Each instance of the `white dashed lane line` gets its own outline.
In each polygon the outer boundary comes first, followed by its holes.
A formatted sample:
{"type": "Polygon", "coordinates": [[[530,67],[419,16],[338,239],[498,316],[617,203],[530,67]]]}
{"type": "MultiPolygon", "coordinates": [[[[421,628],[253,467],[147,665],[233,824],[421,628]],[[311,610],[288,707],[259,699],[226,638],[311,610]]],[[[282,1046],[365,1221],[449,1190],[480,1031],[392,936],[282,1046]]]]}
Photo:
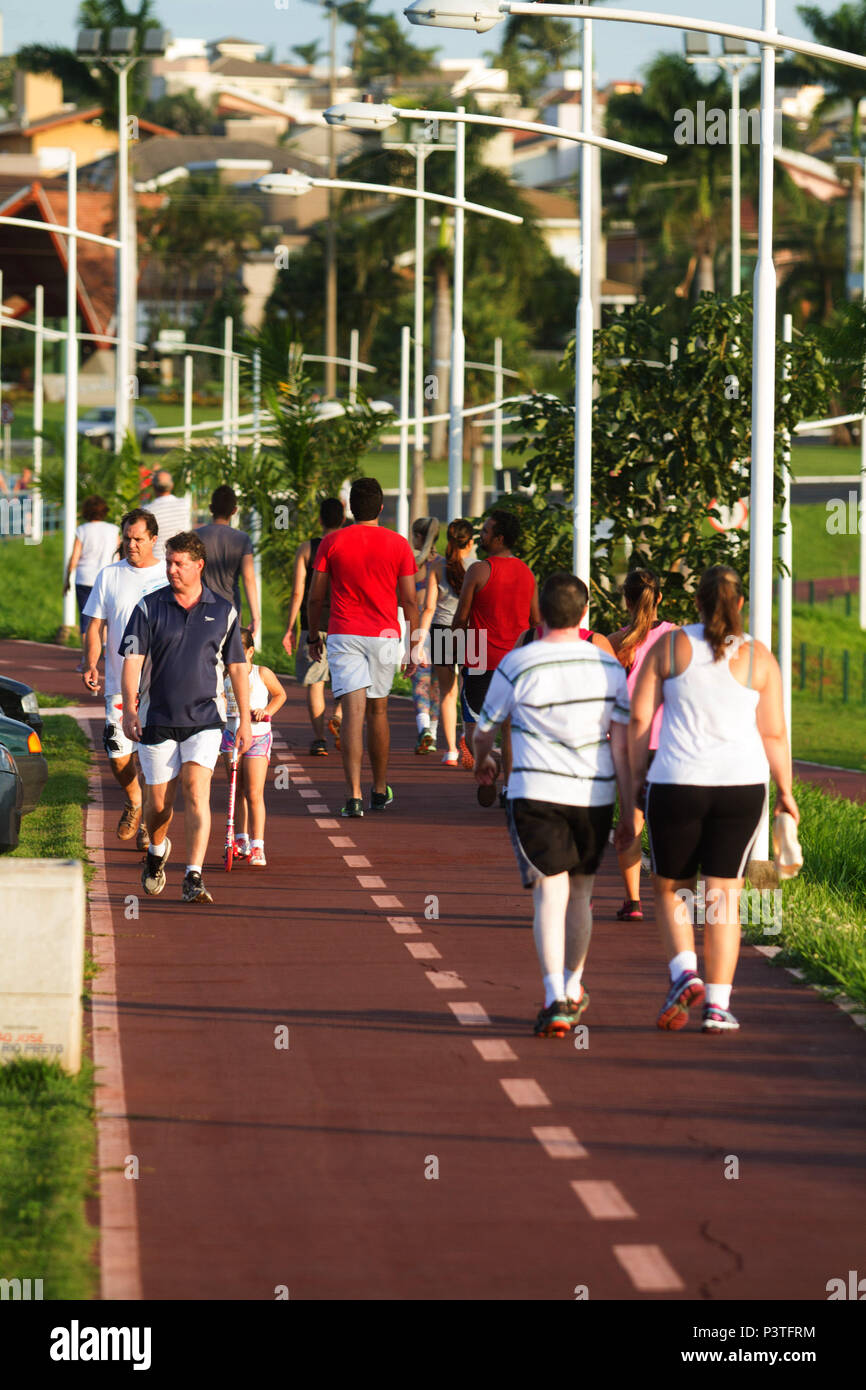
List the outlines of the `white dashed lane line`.
{"type": "Polygon", "coordinates": [[[641,1292],[671,1292],[683,1290],[685,1286],[659,1247],[655,1245],[613,1245],[613,1253],[628,1275],[634,1287],[641,1292]]]}
{"type": "Polygon", "coordinates": [[[377,907],[388,910],[401,909],[403,905],[402,901],[394,895],[384,894],[377,895],[373,893],[372,900],[377,907]]]}
{"type": "Polygon", "coordinates": [[[406,916],[390,916],[385,919],[395,932],[399,934],[421,934],[422,929],[416,924],[414,918],[406,916]]]}
{"type": "Polygon", "coordinates": [[[517,1055],[505,1039],[474,1039],[473,1045],[483,1060],[488,1062],[517,1061],[517,1055]]]}
{"type": "Polygon", "coordinates": [[[532,1128],[532,1133],[540,1143],[549,1157],[555,1159],[578,1159],[588,1157],[588,1151],[582,1146],[570,1127],[544,1126],[532,1128]]]}
{"type": "Polygon", "coordinates": [[[541,1087],[533,1079],[525,1078],[500,1078],[500,1084],[514,1105],[518,1107],[537,1107],[550,1106],[551,1102],[541,1087]]]}
{"type": "Polygon", "coordinates": [[[405,942],[404,944],[409,953],[416,959],[420,960],[429,959],[437,959],[441,958],[441,954],[436,947],[432,943],[424,942],[419,943],[405,942]]]}
{"type": "Polygon", "coordinates": [[[348,867],[353,868],[369,868],[371,863],[365,855],[348,855],[344,854],[343,858],[348,867]]]}
{"type": "Polygon", "coordinates": [[[434,987],[438,989],[450,989],[461,990],[466,988],[465,984],[462,980],[455,972],[443,971],[431,971],[427,971],[427,978],[434,987]]]}
{"type": "Polygon", "coordinates": [[[386,888],[385,882],[380,876],[374,875],[356,875],[359,884],[362,888],[369,889],[382,889],[386,888]]]}
{"type": "Polygon", "coordinates": [[[474,1002],[449,1002],[449,1007],[461,1025],[470,1026],[491,1026],[491,1020],[480,1003],[474,1002]]]}
{"type": "Polygon", "coordinates": [[[637,1214],[620,1192],[616,1185],[610,1181],[575,1180],[570,1184],[591,1217],[595,1219],[636,1219],[637,1214]]]}
{"type": "Polygon", "coordinates": [[[351,848],[356,848],[355,843],[350,837],[344,836],[336,836],[332,835],[328,837],[331,844],[336,848],[342,849],[351,848]]]}

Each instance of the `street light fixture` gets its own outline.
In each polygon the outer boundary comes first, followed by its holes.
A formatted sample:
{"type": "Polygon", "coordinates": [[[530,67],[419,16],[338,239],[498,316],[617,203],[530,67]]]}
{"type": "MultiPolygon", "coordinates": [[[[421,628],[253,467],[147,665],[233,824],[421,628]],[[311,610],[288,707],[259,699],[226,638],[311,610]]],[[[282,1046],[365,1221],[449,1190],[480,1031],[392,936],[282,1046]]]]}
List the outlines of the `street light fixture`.
{"type": "Polygon", "coordinates": [[[115,398],[115,451],[120,452],[128,429],[129,417],[129,379],[134,376],[134,349],[135,325],[130,322],[134,312],[134,247],[131,243],[128,150],[129,127],[127,93],[129,72],[140,60],[163,56],[172,38],[168,31],[153,27],[146,30],[140,39],[140,51],[135,51],[140,37],[135,27],[123,26],[102,30],[91,28],[79,30],[76,43],[76,53],[83,58],[104,62],[117,74],[119,82],[118,118],[118,238],[116,314],[118,343],[116,351],[115,398]]]}
{"type": "MultiPolygon", "coordinates": [[[[325,110],[324,117],[331,124],[342,124],[364,129],[383,130],[401,118],[457,124],[458,133],[455,155],[455,186],[458,208],[462,202],[465,179],[465,125],[470,124],[538,133],[635,157],[656,164],[665,164],[667,156],[593,134],[586,123],[580,132],[536,122],[458,111],[435,111],[369,103],[345,103],[325,110]]],[[[588,270],[591,254],[590,180],[581,176],[581,289],[577,333],[575,463],[575,527],[574,560],[577,573],[588,573],[591,532],[589,489],[591,462],[592,299],[588,270]],[[582,510],[578,521],[578,496],[582,510]]],[[[453,319],[449,405],[449,480],[448,513],[451,518],[462,513],[462,494],[464,378],[462,210],[455,216],[453,319]]],[[[461,0],[447,0],[448,5],[458,6],[461,0]]]]}
{"type": "Polygon", "coordinates": [[[761,62],[760,57],[749,53],[745,40],[729,35],[722,35],[722,54],[718,56],[711,53],[708,34],[687,32],[684,36],[686,60],[694,66],[712,64],[722,69],[729,75],[731,86],[730,128],[728,135],[731,153],[731,296],[739,295],[742,290],[741,259],[741,168],[740,145],[740,76],[742,71],[761,62]]]}

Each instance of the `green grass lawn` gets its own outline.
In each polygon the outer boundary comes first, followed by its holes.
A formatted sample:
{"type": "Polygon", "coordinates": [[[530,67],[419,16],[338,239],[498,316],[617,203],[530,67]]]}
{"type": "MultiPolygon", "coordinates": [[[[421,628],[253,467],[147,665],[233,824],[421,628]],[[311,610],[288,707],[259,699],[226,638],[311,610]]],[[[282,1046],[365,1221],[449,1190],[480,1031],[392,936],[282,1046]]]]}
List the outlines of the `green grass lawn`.
{"type": "Polygon", "coordinates": [[[20,842],[12,857],[35,858],[76,858],[88,865],[84,842],[83,825],[84,810],[88,799],[87,781],[91,764],[91,754],[87,738],[74,719],[65,715],[46,715],[41,742],[50,774],[37,807],[22,819],[20,842]]]}
{"type": "Polygon", "coordinates": [[[858,478],[860,470],[860,446],[835,446],[827,444],[813,445],[795,443],[792,450],[791,468],[794,477],[848,475],[858,478]]]}
{"type": "MultiPolygon", "coordinates": [[[[92,1064],[85,1060],[78,1075],[70,1076],[53,1063],[21,1059],[0,1067],[0,1270],[3,1278],[42,1279],[44,1299],[88,1299],[96,1295],[97,1276],[92,1253],[98,1233],[87,1224],[86,1201],[92,1196],[95,1149],[92,1064]]],[[[20,844],[13,858],[75,858],[86,862],[83,828],[90,754],[86,738],[73,719],[63,715],[46,717],[42,742],[50,773],[38,807],[23,819],[20,844]]],[[[93,962],[85,960],[85,981],[92,979],[93,962]]]]}
{"type": "MultiPolygon", "coordinates": [[[[833,534],[826,528],[831,515],[823,505],[796,505],[791,508],[792,528],[793,575],[796,580],[857,576],[859,572],[859,537],[855,534],[833,534]]],[[[840,487],[840,498],[846,495],[840,487]]]]}

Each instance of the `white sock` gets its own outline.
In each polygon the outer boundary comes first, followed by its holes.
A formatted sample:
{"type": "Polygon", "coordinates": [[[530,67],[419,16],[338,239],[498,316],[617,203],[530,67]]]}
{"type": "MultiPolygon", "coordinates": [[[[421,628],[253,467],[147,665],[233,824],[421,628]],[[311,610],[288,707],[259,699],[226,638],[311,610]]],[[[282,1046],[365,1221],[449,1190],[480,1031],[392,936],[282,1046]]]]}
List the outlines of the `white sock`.
{"type": "Polygon", "coordinates": [[[251,844],[251,848],[258,848],[263,849],[264,845],[263,839],[252,839],[251,844]]]}
{"type": "Polygon", "coordinates": [[[564,997],[565,920],[569,889],[569,879],[567,873],[541,878],[533,884],[534,910],[533,935],[545,985],[545,1007],[556,1000],[564,997]]]}
{"type": "Polygon", "coordinates": [[[416,729],[419,734],[426,729],[429,730],[430,726],[430,717],[428,713],[421,713],[416,715],[416,729]]]}
{"type": "Polygon", "coordinates": [[[149,847],[149,852],[156,857],[161,858],[165,855],[167,847],[167,839],[164,839],[163,841],[157,844],[152,842],[149,847]]]}
{"type": "Polygon", "coordinates": [[[201,873],[201,865],[195,864],[186,864],[186,875],[194,872],[201,873]]]}
{"type": "Polygon", "coordinates": [[[697,954],[693,951],[681,951],[670,961],[669,966],[670,974],[672,982],[676,981],[684,971],[688,971],[697,972],[697,954]]]}
{"type": "Polygon", "coordinates": [[[449,752],[442,758],[442,762],[458,762],[460,755],[459,750],[455,750],[453,753],[449,752]]]}
{"type": "Polygon", "coordinates": [[[438,726],[439,722],[437,718],[436,720],[431,719],[429,727],[430,727],[430,731],[435,741],[438,734],[438,726]]]}
{"type": "Polygon", "coordinates": [[[730,1005],[730,998],[732,989],[732,985],[712,984],[707,984],[706,989],[706,1003],[711,1006],[717,1007],[723,1010],[728,1010],[730,1005]]]}
{"type": "Polygon", "coordinates": [[[236,835],[236,839],[241,843],[245,845],[249,844],[249,837],[248,833],[244,832],[238,832],[236,835]]]}
{"type": "Polygon", "coordinates": [[[555,1002],[565,997],[564,973],[559,972],[548,975],[544,975],[543,980],[545,992],[544,1007],[548,1007],[555,1002]]]}
{"type": "Polygon", "coordinates": [[[592,914],[590,905],[594,876],[570,875],[570,891],[565,924],[565,987],[567,997],[577,1001],[580,997],[582,986],[582,977],[592,931],[592,914]]]}

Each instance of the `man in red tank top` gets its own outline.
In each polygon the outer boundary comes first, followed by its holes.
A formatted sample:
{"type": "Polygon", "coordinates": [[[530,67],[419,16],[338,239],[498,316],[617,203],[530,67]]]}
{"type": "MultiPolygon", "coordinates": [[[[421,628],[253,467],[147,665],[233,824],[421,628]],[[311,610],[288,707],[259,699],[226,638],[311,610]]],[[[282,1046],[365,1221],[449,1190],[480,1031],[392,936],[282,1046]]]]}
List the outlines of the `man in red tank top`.
{"type": "Polygon", "coordinates": [[[482,527],[479,542],[488,557],[472,564],[466,573],[452,629],[466,632],[462,698],[466,741],[471,749],[474,730],[494,671],[506,654],[512,650],[522,632],[541,623],[536,580],[530,568],[513,554],[520,535],[520,522],[513,513],[501,508],[490,513],[482,527]]]}

